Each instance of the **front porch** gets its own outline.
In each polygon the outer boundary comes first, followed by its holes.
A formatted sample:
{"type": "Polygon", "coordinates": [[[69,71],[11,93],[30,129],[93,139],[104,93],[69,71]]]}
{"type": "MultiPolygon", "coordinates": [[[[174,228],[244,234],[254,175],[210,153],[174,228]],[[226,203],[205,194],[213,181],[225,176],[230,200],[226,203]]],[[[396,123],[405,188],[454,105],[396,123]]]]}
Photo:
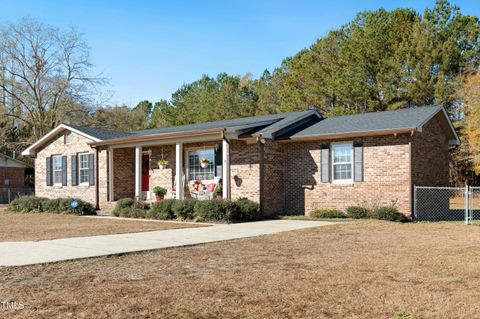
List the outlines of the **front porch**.
{"type": "Polygon", "coordinates": [[[192,141],[177,142],[173,144],[160,142],[149,144],[117,146],[112,146],[107,149],[108,153],[108,201],[112,202],[128,197],[144,201],[152,201],[156,199],[153,190],[157,185],[167,190],[166,198],[173,198],[178,199],[191,198],[204,199],[213,198],[213,192],[220,186],[222,191],[222,198],[230,200],[230,145],[228,140],[218,138],[214,140],[192,141]],[[208,158],[208,165],[201,166],[200,158],[208,158]],[[197,192],[192,185],[196,181],[200,182],[197,192]],[[157,162],[161,160],[169,162],[163,167],[157,162]]]}

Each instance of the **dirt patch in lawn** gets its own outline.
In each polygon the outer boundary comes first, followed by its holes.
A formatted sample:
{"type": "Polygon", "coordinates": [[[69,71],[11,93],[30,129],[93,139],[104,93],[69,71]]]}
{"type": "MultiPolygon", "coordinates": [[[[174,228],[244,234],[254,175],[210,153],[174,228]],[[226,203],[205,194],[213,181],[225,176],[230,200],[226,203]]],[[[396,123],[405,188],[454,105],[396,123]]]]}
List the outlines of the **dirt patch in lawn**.
{"type": "Polygon", "coordinates": [[[232,241],[113,257],[81,260],[54,264],[0,269],[0,299],[26,303],[25,309],[7,312],[13,317],[35,317],[154,318],[158,317],[179,318],[393,318],[410,315],[410,318],[477,318],[480,311],[480,227],[468,227],[458,223],[434,224],[403,224],[375,221],[358,221],[325,227],[232,241]]]}
{"type": "Polygon", "coordinates": [[[205,226],[189,223],[179,223],[151,221],[137,221],[108,219],[56,214],[40,213],[32,213],[24,214],[7,212],[5,207],[0,207],[0,242],[12,241],[43,240],[61,238],[112,234],[137,232],[194,227],[200,227],[205,226]]]}

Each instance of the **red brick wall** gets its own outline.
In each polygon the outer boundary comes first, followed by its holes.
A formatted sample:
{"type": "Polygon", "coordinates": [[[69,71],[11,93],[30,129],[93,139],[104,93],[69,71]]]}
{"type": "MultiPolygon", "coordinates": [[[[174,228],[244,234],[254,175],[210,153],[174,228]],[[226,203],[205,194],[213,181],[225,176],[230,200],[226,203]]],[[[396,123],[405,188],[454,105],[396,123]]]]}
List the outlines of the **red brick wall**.
{"type": "Polygon", "coordinates": [[[404,134],[396,137],[392,135],[379,137],[366,137],[362,139],[364,150],[364,181],[345,184],[322,183],[320,173],[320,148],[321,144],[332,141],[324,141],[289,143],[285,144],[286,159],[285,182],[286,212],[291,213],[302,213],[307,214],[316,209],[329,208],[344,209],[351,205],[374,206],[395,203],[401,212],[410,215],[410,187],[409,180],[410,170],[409,161],[410,157],[409,136],[404,134]]]}
{"type": "Polygon", "coordinates": [[[449,186],[449,148],[447,138],[443,132],[437,116],[423,126],[422,132],[416,132],[412,138],[412,184],[419,186],[449,186]]]}
{"type": "Polygon", "coordinates": [[[264,178],[262,198],[263,200],[263,210],[266,215],[276,215],[284,212],[285,206],[285,159],[284,144],[281,144],[268,140],[264,147],[264,178]]]}
{"type": "Polygon", "coordinates": [[[116,201],[123,198],[135,198],[135,148],[119,148],[113,150],[113,163],[114,181],[113,185],[114,195],[114,200],[116,201]]]}
{"type": "Polygon", "coordinates": [[[248,144],[244,142],[236,140],[231,140],[230,144],[231,176],[231,198],[234,200],[240,198],[246,198],[258,202],[260,201],[260,172],[259,151],[259,147],[258,143],[248,144]]]}
{"type": "MultiPolygon", "coordinates": [[[[95,155],[95,151],[87,144],[93,141],[73,132],[72,133],[72,140],[70,144],[64,144],[64,135],[60,134],[52,140],[43,148],[38,152],[35,161],[35,195],[50,198],[59,198],[72,197],[84,200],[94,204],[96,200],[96,186],[71,186],[71,160],[70,156],[82,152],[87,152],[95,155]],[[67,186],[46,186],[46,157],[57,155],[67,156],[67,186]]],[[[95,182],[99,188],[99,193],[100,207],[102,202],[106,202],[107,196],[107,151],[100,151],[98,155],[99,177],[95,182]]]]}
{"type": "Polygon", "coordinates": [[[19,167],[0,167],[0,189],[1,187],[10,188],[24,188],[25,186],[25,168],[19,167]],[[4,182],[5,178],[9,180],[9,185],[5,185],[4,182]]]}

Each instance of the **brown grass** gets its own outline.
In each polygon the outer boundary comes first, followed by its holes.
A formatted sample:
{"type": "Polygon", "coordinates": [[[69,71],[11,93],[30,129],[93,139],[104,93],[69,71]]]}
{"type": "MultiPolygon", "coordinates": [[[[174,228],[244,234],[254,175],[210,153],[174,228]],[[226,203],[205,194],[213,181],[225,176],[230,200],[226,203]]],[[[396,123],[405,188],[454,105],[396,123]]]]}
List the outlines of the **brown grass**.
{"type": "Polygon", "coordinates": [[[45,265],[0,269],[0,299],[27,303],[26,309],[8,312],[12,317],[37,318],[73,317],[106,318],[163,318],[394,318],[394,312],[408,311],[412,318],[478,318],[480,311],[480,226],[465,226],[460,223],[416,224],[403,224],[375,221],[358,221],[326,227],[212,244],[111,257],[81,260],[45,265]]]}
{"type": "Polygon", "coordinates": [[[94,218],[68,215],[51,214],[43,213],[32,214],[10,213],[5,211],[5,207],[0,207],[0,242],[9,241],[16,241],[39,240],[60,238],[111,234],[148,231],[179,228],[194,227],[201,227],[202,225],[183,223],[178,223],[151,221],[132,221],[94,218]]]}

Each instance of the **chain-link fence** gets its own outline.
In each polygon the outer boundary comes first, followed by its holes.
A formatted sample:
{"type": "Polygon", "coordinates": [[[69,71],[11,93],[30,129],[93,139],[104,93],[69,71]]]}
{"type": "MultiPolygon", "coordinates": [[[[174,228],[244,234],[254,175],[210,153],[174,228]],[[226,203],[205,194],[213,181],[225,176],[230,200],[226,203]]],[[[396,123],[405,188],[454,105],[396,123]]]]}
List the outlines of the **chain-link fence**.
{"type": "MultiPolygon", "coordinates": [[[[417,221],[459,221],[464,220],[467,224],[469,220],[470,187],[424,187],[414,186],[414,219],[417,221]]],[[[476,199],[480,204],[480,187],[476,199]]],[[[480,215],[480,210],[478,212],[480,215]]]]}
{"type": "Polygon", "coordinates": [[[26,195],[33,195],[34,193],[34,189],[32,188],[0,188],[0,204],[7,204],[9,203],[14,199],[19,196],[26,195]]]}

